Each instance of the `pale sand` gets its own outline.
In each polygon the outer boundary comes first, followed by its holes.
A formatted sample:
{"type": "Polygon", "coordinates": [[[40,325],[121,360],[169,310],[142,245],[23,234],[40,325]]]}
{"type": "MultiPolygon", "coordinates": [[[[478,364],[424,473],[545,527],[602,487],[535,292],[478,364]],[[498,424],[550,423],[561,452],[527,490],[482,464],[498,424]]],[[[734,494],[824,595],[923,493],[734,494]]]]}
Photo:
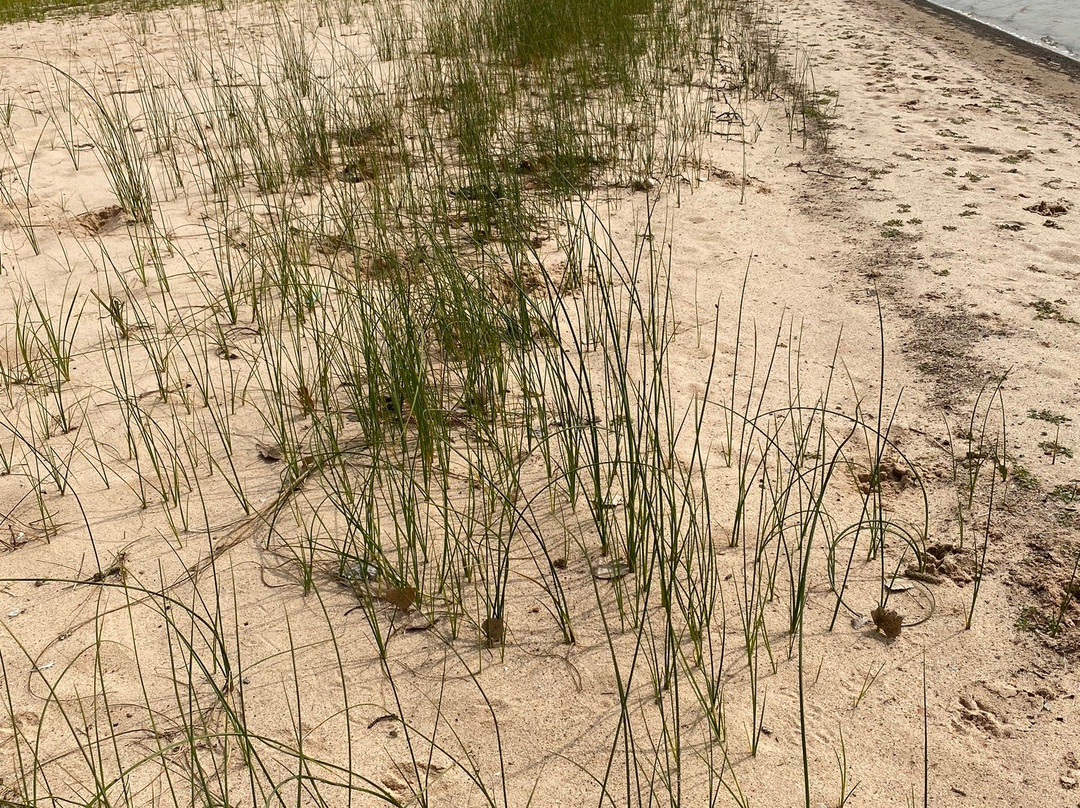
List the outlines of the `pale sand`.
{"type": "MultiPolygon", "coordinates": [[[[971,37],[910,6],[890,0],[796,0],[781,10],[781,28],[807,48],[815,86],[839,92],[827,153],[790,139],[782,108],[760,109],[744,172],[742,148],[717,135],[705,147],[713,177],[666,204],[673,249],[677,318],[684,327],[671,356],[677,385],[688,398],[705,383],[712,302],[719,299],[721,370],[730,369],[743,269],[750,262],[745,315],[769,345],[785,312],[799,337],[808,399],[820,389],[842,329],[842,374],[875,407],[879,368],[877,289],[884,304],[886,403],[901,395],[893,436],[930,486],[932,541],[956,541],[943,412],[958,422],[990,375],[1009,373],[1004,389],[1010,453],[1040,482],[1036,490],[1011,489],[1011,506],[993,522],[989,567],[972,630],[962,630],[971,584],[933,584],[934,615],[889,644],[867,628],[853,630],[843,612],[835,632],[826,632],[832,601],[822,581],[813,591],[806,636],[808,736],[813,805],[835,803],[841,729],[857,806],[922,804],[924,664],[927,688],[931,805],[1042,806],[1078,804],[1080,793],[1067,790],[1080,753],[1076,630],[1070,613],[1057,640],[1016,628],[1025,608],[1051,612],[1068,580],[1078,538],[1076,507],[1045,500],[1047,491],[1080,478],[1076,459],[1047,457],[1039,446],[1054,429],[1027,414],[1043,408],[1070,416],[1059,442],[1080,447],[1080,131],[1080,83],[1024,56],[971,37]],[[1024,208],[1062,200],[1072,209],[1052,220],[1024,208]],[[882,669],[857,709],[851,707],[868,673],[882,669]],[[1062,318],[1037,319],[1039,301],[1048,301],[1062,318]]],[[[370,723],[395,707],[365,625],[341,590],[305,599],[257,537],[221,530],[240,541],[217,562],[237,588],[246,661],[245,697],[249,723],[268,735],[292,739],[295,698],[285,625],[311,645],[297,652],[308,754],[347,765],[337,671],[322,609],[330,611],[357,715],[352,718],[354,770],[406,795],[402,772],[411,773],[404,736],[394,722],[370,723]]],[[[597,799],[593,775],[602,775],[619,713],[607,645],[596,621],[578,620],[578,643],[564,646],[548,621],[523,607],[510,620],[505,656],[459,643],[498,718],[512,804],[545,806],[589,804],[597,799]]],[[[13,645],[16,637],[40,665],[57,672],[73,664],[54,696],[72,705],[93,683],[93,614],[124,603],[118,590],[11,582],[0,597],[6,632],[0,639],[21,731],[32,732],[42,708],[43,686],[13,645]]],[[[9,216],[0,211],[3,256],[37,289],[103,288],[88,259],[95,246],[73,218],[115,203],[89,151],[79,172],[57,141],[38,149],[32,175],[43,255],[33,258],[9,216]]],[[[749,805],[802,805],[802,773],[795,668],[778,638],[778,671],[767,678],[766,734],[755,759],[746,752],[745,661],[732,639],[726,685],[729,753],[749,805]]],[[[389,656],[407,712],[422,726],[450,666],[441,711],[473,752],[485,776],[496,782],[490,717],[473,681],[427,632],[397,634],[389,656]]],[[[140,510],[120,482],[107,491],[87,477],[81,501],[103,560],[126,550],[133,575],[149,585],[206,555],[205,539],[173,542],[158,509],[140,510]]],[[[0,53],[47,60],[103,86],[133,89],[136,75],[108,75],[132,20],[116,17],[14,25],[0,29],[0,53]]],[[[3,577],[85,577],[96,568],[71,497],[58,501],[60,535],[0,557],[3,577]]],[[[257,459],[260,419],[242,408],[232,420],[253,502],[266,504],[277,495],[278,478],[257,459]]],[[[101,653],[118,703],[140,701],[127,621],[107,624],[101,653]]],[[[3,59],[0,86],[14,88],[27,107],[39,108],[40,67],[3,59]]],[[[34,518],[21,477],[0,479],[1,508],[16,530],[34,518]]],[[[180,193],[166,210],[173,230],[198,234],[201,203],[180,193]]],[[[482,804],[452,768],[438,779],[435,804],[482,804]]],[[[572,561],[567,578],[583,614],[596,609],[583,560],[572,561]]],[[[614,219],[618,238],[631,238],[644,196],[627,194],[614,219]]],[[[168,14],[160,14],[146,40],[174,70],[168,14]]],[[[139,658],[148,677],[163,676],[169,665],[149,638],[139,658]]],[[[78,342],[85,349],[99,343],[97,304],[90,299],[78,342]]],[[[684,805],[705,805],[699,769],[688,763],[684,805]]],[[[717,471],[716,516],[729,520],[731,474],[717,471]]],[[[892,601],[910,616],[926,610],[917,589],[892,601]]],[[[114,407],[95,429],[123,448],[114,407]]],[[[228,492],[214,489],[224,527],[236,518],[228,492]]],[[[898,513],[919,509],[908,493],[894,492],[898,513]]],[[[19,113],[23,132],[40,130],[43,118],[19,113]]],[[[4,755],[12,749],[9,722],[0,721],[4,755]]],[[[723,549],[723,562],[738,570],[742,554],[723,549]]],[[[139,372],[138,389],[154,390],[152,374],[139,372]]],[[[130,729],[136,739],[146,729],[135,710],[130,729]]],[[[5,295],[0,322],[11,322],[11,295],[5,295]]],[[[109,381],[100,376],[80,379],[88,391],[109,381]]],[[[113,233],[111,250],[121,256],[126,237],[113,233]]],[[[860,584],[856,598],[872,603],[872,586],[860,584]]],[[[136,802],[164,799],[148,790],[136,802]]],[[[117,462],[116,476],[134,478],[117,462]]]]}

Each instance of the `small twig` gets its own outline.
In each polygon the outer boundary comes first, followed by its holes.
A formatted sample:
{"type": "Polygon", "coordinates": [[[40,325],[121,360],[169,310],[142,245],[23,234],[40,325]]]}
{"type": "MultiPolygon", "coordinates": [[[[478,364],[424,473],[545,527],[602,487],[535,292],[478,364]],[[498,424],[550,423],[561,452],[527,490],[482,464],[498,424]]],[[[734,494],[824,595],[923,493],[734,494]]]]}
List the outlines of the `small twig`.
{"type": "Polygon", "coordinates": [[[791,163],[786,166],[788,168],[794,167],[800,170],[801,173],[808,174],[816,174],[830,178],[849,180],[857,180],[861,178],[855,176],[834,174],[817,169],[808,169],[802,166],[801,161],[791,163]]]}

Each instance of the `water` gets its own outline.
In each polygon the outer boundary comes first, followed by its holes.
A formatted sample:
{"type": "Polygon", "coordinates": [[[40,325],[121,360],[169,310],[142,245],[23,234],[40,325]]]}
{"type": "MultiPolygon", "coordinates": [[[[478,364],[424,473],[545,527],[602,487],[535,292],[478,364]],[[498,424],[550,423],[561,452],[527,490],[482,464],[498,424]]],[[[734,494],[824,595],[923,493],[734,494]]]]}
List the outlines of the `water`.
{"type": "Polygon", "coordinates": [[[954,10],[1028,41],[1061,53],[1073,59],[1080,60],[1080,0],[930,0],[936,4],[954,10]]]}

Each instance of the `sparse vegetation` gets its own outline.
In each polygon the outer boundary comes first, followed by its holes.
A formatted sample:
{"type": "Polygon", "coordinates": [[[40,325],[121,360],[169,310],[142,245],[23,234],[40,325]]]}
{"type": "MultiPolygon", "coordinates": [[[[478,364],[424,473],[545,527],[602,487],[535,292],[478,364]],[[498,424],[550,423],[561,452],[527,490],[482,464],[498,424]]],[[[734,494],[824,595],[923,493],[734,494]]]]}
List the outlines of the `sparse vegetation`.
{"type": "Polygon", "coordinates": [[[1028,416],[1033,419],[1044,421],[1056,426],[1060,426],[1071,422],[1071,418],[1063,414],[1054,412],[1045,408],[1043,409],[1029,409],[1028,416]]]}
{"type": "Polygon", "coordinates": [[[1063,445],[1056,440],[1039,441],[1039,447],[1047,457],[1050,457],[1052,464],[1059,458],[1073,458],[1073,451],[1068,447],[1063,445]]]}
{"type": "Polygon", "coordinates": [[[1014,488],[1025,491],[1033,491],[1038,490],[1040,484],[1038,479],[1031,471],[1021,464],[1015,463],[1011,466],[1010,473],[1010,480],[1014,488]]]}
{"type": "Polygon", "coordinates": [[[1080,503],[1080,481],[1055,486],[1047,495],[1049,499],[1066,506],[1080,503]]]}
{"type": "Polygon", "coordinates": [[[1052,301],[1040,298],[1026,305],[1035,310],[1035,320],[1048,320],[1060,323],[1078,324],[1076,320],[1066,314],[1063,307],[1067,305],[1067,301],[1060,299],[1052,301]]]}

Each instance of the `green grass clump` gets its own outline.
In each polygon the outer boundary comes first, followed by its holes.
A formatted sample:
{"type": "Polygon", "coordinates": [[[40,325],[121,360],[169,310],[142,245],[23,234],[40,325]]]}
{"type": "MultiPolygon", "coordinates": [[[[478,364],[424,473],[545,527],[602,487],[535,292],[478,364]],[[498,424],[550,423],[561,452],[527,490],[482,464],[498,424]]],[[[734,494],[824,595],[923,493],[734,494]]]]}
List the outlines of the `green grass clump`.
{"type": "Polygon", "coordinates": [[[645,22],[658,11],[664,0],[584,0],[580,3],[569,0],[495,0],[485,6],[484,32],[493,52],[521,65],[535,67],[568,57],[602,60],[612,66],[632,59],[645,46],[641,39],[646,33],[645,22]]]}

